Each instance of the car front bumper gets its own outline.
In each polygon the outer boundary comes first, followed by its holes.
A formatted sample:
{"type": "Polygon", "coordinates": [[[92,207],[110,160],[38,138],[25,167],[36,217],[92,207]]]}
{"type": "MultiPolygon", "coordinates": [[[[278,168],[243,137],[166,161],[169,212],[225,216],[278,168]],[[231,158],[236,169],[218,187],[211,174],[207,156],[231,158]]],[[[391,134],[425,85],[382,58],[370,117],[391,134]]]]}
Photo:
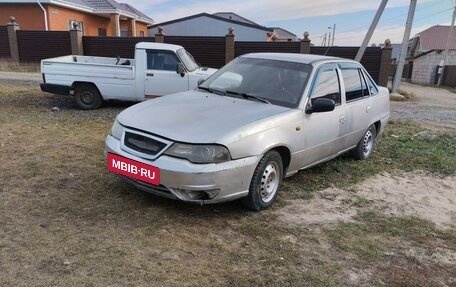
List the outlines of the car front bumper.
{"type": "Polygon", "coordinates": [[[157,186],[123,176],[120,176],[140,189],[157,195],[192,203],[205,204],[222,202],[234,200],[245,196],[248,194],[250,183],[255,169],[261,157],[255,156],[214,164],[195,164],[183,159],[174,158],[166,155],[162,155],[153,161],[135,156],[121,149],[121,145],[120,140],[108,135],[105,142],[105,156],[109,153],[115,154],[156,167],[160,169],[160,185],[157,186]]]}

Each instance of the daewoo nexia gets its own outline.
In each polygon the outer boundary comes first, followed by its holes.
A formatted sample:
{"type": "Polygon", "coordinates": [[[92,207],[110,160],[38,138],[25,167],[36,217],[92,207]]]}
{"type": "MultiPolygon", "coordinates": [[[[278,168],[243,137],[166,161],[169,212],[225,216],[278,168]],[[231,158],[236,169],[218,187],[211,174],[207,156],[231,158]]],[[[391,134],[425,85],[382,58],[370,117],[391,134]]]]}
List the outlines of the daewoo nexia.
{"type": "Polygon", "coordinates": [[[193,90],[151,100],[132,106],[119,114],[106,141],[105,152],[109,169],[141,189],[155,194],[188,202],[205,204],[240,199],[248,209],[261,210],[270,207],[275,200],[283,178],[291,176],[301,170],[331,159],[348,151],[355,159],[364,160],[372,154],[375,140],[385,127],[390,111],[388,90],[377,85],[360,63],[345,59],[312,55],[264,53],[242,55],[223,67],[193,90]]]}

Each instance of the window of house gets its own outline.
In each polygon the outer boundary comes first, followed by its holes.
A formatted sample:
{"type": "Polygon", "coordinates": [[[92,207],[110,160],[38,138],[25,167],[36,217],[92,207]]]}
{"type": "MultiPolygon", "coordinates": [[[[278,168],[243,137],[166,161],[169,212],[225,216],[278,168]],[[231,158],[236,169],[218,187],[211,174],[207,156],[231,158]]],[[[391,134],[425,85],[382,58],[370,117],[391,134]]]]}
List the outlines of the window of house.
{"type": "Polygon", "coordinates": [[[325,98],[332,99],[338,106],[341,102],[341,97],[339,81],[337,73],[335,67],[330,69],[325,69],[321,70],[318,74],[312,90],[311,96],[311,100],[318,98],[325,98]]]}
{"type": "Polygon", "coordinates": [[[82,21],[73,20],[69,20],[68,24],[69,30],[71,30],[75,28],[75,25],[84,35],[84,26],[82,21]]]}
{"type": "Polygon", "coordinates": [[[145,32],[144,31],[140,31],[140,37],[145,37],[145,32]]]}
{"type": "Polygon", "coordinates": [[[107,32],[106,29],[102,28],[98,28],[98,36],[107,36],[107,32]]]}
{"type": "Polygon", "coordinates": [[[345,86],[346,101],[348,102],[356,100],[370,95],[369,94],[360,69],[353,68],[353,69],[341,69],[343,79],[345,86]]]}
{"type": "Polygon", "coordinates": [[[128,30],[124,29],[121,29],[120,32],[120,36],[123,37],[127,37],[131,36],[128,30]]]}
{"type": "Polygon", "coordinates": [[[150,70],[159,70],[172,71],[176,71],[178,62],[179,62],[175,54],[170,52],[157,50],[147,50],[147,69],[150,70]]]}

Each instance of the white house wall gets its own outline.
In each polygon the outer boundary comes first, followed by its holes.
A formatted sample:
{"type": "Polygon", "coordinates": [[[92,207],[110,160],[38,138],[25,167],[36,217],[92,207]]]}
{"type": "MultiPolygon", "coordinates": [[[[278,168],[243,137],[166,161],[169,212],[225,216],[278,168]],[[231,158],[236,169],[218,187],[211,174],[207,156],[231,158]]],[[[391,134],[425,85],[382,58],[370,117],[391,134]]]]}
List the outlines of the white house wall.
{"type": "MultiPolygon", "coordinates": [[[[225,36],[228,32],[228,28],[230,27],[234,28],[235,40],[238,41],[267,41],[267,31],[223,21],[204,16],[201,17],[195,18],[179,22],[163,25],[162,24],[164,34],[170,36],[225,36]]],[[[149,29],[149,35],[153,36],[158,32],[157,27],[149,29]]]]}
{"type": "MultiPolygon", "coordinates": [[[[434,83],[436,71],[437,66],[443,58],[443,52],[439,53],[436,50],[427,54],[417,58],[413,59],[413,68],[411,80],[414,83],[428,85],[433,85],[434,83]]],[[[447,65],[456,65],[456,50],[450,50],[448,54],[448,60],[447,65]]]]}

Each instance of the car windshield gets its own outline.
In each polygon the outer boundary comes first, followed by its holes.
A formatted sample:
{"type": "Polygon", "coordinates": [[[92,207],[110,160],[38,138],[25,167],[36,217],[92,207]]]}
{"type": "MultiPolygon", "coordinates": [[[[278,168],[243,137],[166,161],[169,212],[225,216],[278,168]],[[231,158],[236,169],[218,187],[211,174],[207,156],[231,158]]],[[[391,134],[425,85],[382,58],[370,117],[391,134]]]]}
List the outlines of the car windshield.
{"type": "Polygon", "coordinates": [[[300,63],[275,60],[242,57],[233,61],[222,68],[200,85],[200,88],[218,94],[235,97],[241,97],[250,100],[293,108],[298,107],[311,70],[311,65],[300,63]]]}
{"type": "Polygon", "coordinates": [[[177,49],[177,54],[181,60],[188,71],[191,72],[199,68],[199,66],[194,59],[193,56],[184,49],[179,49],[178,51],[177,49]]]}

